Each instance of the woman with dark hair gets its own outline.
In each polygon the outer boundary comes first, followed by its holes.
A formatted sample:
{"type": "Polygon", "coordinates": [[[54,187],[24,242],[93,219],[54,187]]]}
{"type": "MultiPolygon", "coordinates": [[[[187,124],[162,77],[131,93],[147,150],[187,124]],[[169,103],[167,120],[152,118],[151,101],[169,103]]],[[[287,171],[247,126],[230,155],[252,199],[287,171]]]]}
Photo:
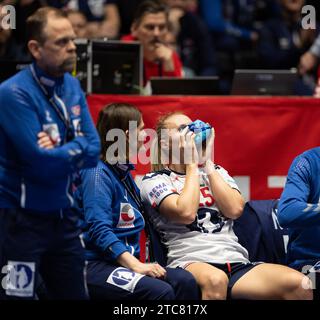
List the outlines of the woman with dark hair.
{"type": "Polygon", "coordinates": [[[94,299],[145,299],[149,300],[168,299],[197,299],[199,294],[197,285],[190,272],[180,269],[165,269],[156,263],[142,263],[139,259],[140,248],[139,243],[140,231],[144,228],[145,222],[142,214],[143,208],[139,191],[130,172],[134,167],[129,160],[129,154],[134,154],[142,146],[144,133],[144,125],[141,113],[136,107],[128,104],[112,104],[102,109],[99,115],[97,127],[101,140],[101,159],[96,168],[81,172],[82,183],[78,191],[83,207],[85,223],[84,239],[86,244],[88,264],[87,273],[87,282],[90,296],[94,299]],[[135,137],[131,139],[139,142],[134,145],[129,145],[129,135],[135,137]],[[117,137],[116,142],[110,141],[109,136],[117,137]],[[113,144],[118,144],[119,148],[115,149],[113,144]]]}

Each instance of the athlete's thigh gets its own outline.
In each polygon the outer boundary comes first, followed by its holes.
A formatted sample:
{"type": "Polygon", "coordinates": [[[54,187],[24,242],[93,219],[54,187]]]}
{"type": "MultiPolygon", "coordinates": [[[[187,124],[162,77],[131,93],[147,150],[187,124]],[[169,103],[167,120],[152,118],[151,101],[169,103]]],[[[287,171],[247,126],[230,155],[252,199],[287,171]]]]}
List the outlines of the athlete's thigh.
{"type": "Polygon", "coordinates": [[[300,282],[303,287],[303,281],[308,281],[307,277],[297,271],[286,266],[266,263],[262,263],[257,265],[242,276],[234,285],[231,292],[231,297],[234,299],[282,299],[286,293],[292,291],[300,282]]]}

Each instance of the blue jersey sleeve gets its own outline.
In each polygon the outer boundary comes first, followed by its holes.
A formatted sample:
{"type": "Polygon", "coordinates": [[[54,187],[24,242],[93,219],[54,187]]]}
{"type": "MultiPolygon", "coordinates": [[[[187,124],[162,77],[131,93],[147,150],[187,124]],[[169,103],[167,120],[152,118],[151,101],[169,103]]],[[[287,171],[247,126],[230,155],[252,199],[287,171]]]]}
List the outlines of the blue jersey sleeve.
{"type": "Polygon", "coordinates": [[[201,4],[202,14],[210,30],[216,32],[226,33],[233,36],[250,40],[251,30],[244,28],[240,27],[236,25],[231,22],[225,20],[223,16],[222,4],[222,0],[201,0],[201,4]]]}
{"type": "Polygon", "coordinates": [[[21,161],[24,176],[28,177],[34,180],[48,181],[57,177],[62,177],[86,167],[94,166],[98,160],[100,149],[100,145],[99,138],[94,128],[88,111],[84,101],[82,101],[82,118],[83,136],[78,136],[70,142],[56,148],[47,150],[39,147],[37,143],[38,139],[37,135],[42,129],[36,110],[31,101],[28,93],[12,85],[6,85],[1,87],[0,94],[0,103],[1,117],[0,124],[21,161]]]}
{"type": "Polygon", "coordinates": [[[89,240],[102,252],[104,252],[108,258],[115,260],[124,252],[128,251],[126,247],[113,232],[113,222],[112,201],[114,185],[111,180],[102,169],[98,166],[94,168],[81,171],[83,199],[83,204],[85,219],[88,229],[89,240]]]}
{"type": "Polygon", "coordinates": [[[310,164],[306,158],[298,156],[293,162],[289,170],[287,181],[280,200],[278,210],[278,218],[281,226],[291,228],[303,228],[312,227],[315,225],[320,223],[320,208],[318,203],[307,203],[310,195],[310,188],[312,176],[311,171],[310,164]]]}

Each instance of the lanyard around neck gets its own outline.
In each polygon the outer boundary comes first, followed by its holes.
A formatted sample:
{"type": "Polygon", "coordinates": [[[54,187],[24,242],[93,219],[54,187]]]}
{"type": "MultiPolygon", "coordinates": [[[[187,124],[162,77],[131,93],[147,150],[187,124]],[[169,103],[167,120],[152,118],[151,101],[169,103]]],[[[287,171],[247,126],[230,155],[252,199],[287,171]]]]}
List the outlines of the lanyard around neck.
{"type": "Polygon", "coordinates": [[[37,83],[43,93],[60,118],[63,122],[67,130],[70,128],[70,121],[66,107],[63,105],[63,101],[57,96],[55,92],[54,93],[53,97],[50,97],[48,92],[44,86],[41,83],[34,69],[33,65],[30,65],[31,72],[34,79],[37,83]],[[62,105],[60,108],[54,100],[55,99],[62,105]],[[61,109],[65,111],[63,113],[61,109]]]}

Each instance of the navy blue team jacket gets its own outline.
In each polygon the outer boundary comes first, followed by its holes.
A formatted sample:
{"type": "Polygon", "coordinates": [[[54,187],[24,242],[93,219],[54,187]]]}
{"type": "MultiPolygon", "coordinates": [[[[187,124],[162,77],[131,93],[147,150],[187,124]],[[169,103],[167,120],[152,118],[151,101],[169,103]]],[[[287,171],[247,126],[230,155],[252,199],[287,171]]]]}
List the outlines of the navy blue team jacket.
{"type": "Polygon", "coordinates": [[[318,147],[307,151],[295,158],[289,170],[286,184],[279,203],[279,221],[282,226],[289,229],[288,260],[288,264],[295,268],[299,268],[304,265],[313,265],[316,261],[320,260],[320,170],[320,147],[318,147]]]}
{"type": "Polygon", "coordinates": [[[125,180],[130,185],[135,188],[136,194],[140,196],[139,190],[134,182],[130,172],[134,167],[130,164],[116,165],[112,166],[99,160],[97,167],[90,169],[81,171],[81,185],[76,192],[77,203],[82,207],[84,215],[84,239],[86,246],[86,258],[89,260],[102,260],[111,263],[116,263],[116,259],[124,252],[128,252],[138,258],[140,253],[140,247],[139,243],[140,231],[144,228],[145,222],[139,207],[132,194],[128,192],[121,180],[125,180]]]}
{"type": "Polygon", "coordinates": [[[0,208],[24,208],[42,211],[52,211],[71,207],[75,204],[71,191],[73,174],[80,169],[96,166],[100,151],[100,141],[87,107],[86,101],[77,79],[66,73],[63,77],[53,78],[46,75],[37,65],[33,64],[1,84],[0,89],[0,208]],[[50,97],[54,95],[65,104],[70,120],[69,130],[76,136],[69,142],[65,143],[64,139],[67,131],[66,126],[53,107],[35,79],[32,74],[32,66],[35,73],[50,97]],[[38,132],[52,130],[57,143],[56,148],[48,150],[40,148],[37,143],[38,132]]]}

